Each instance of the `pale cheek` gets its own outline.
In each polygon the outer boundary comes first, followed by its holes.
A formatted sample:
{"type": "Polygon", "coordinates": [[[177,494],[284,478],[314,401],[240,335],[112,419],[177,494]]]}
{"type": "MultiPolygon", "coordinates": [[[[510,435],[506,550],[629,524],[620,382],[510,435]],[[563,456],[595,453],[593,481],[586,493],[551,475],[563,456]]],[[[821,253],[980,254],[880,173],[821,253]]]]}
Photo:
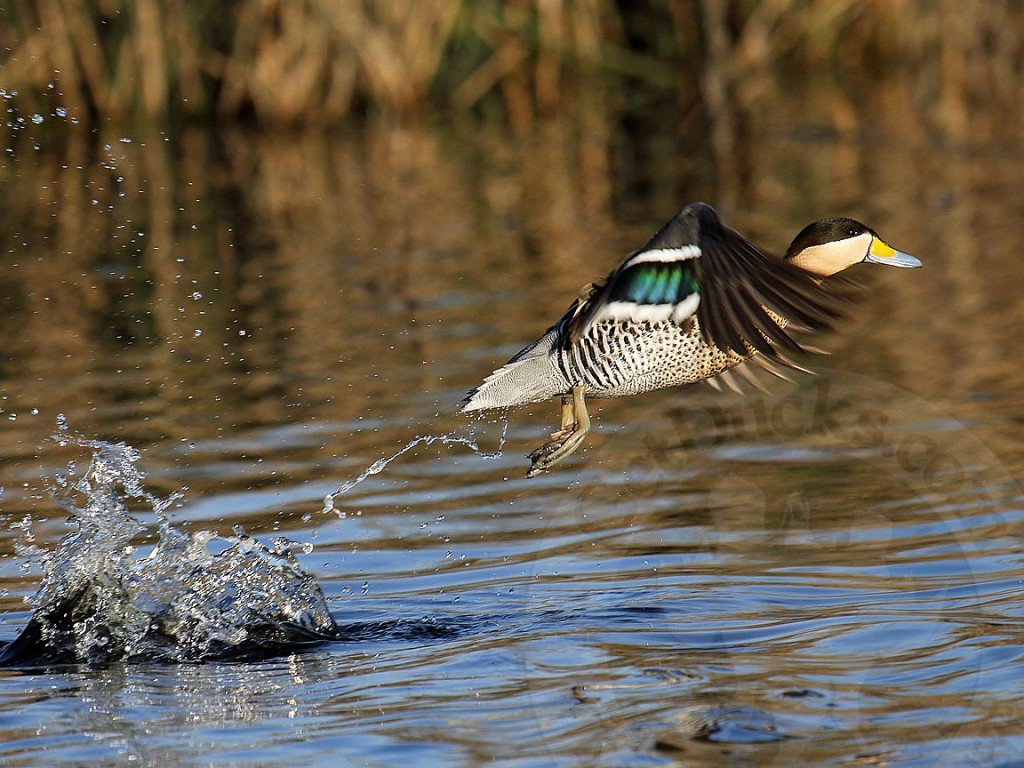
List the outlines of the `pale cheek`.
{"type": "Polygon", "coordinates": [[[823,276],[833,275],[863,260],[870,246],[871,236],[868,232],[859,236],[839,241],[811,247],[806,249],[794,258],[794,263],[810,271],[823,276]]]}
{"type": "Polygon", "coordinates": [[[863,261],[868,252],[871,241],[871,236],[868,232],[861,235],[834,243],[829,246],[833,270],[833,274],[863,261]]]}

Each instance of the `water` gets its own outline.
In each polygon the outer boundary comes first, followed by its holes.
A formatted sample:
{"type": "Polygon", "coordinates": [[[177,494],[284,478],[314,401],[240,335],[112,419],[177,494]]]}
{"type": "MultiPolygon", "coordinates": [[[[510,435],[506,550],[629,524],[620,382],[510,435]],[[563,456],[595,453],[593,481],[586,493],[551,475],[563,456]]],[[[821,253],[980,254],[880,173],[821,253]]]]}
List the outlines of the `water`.
{"type": "Polygon", "coordinates": [[[500,458],[507,437],[508,421],[504,418],[500,440],[497,449],[493,452],[481,452],[478,441],[473,438],[456,434],[434,435],[419,435],[411,440],[397,452],[389,456],[379,459],[364,470],[356,477],[346,481],[335,491],[325,495],[323,513],[334,513],[334,503],[336,498],[346,493],[369,477],[381,473],[394,461],[420,445],[429,445],[439,442],[446,446],[465,446],[485,460],[500,458]]]}
{"type": "Polygon", "coordinates": [[[609,269],[686,199],[717,196],[713,182],[685,183],[662,161],[641,182],[613,176],[603,203],[566,157],[536,148],[521,168],[496,151],[506,137],[376,132],[345,137],[183,134],[172,142],[119,129],[40,153],[18,149],[0,187],[5,240],[0,351],[0,509],[5,517],[0,575],[0,639],[11,640],[28,624],[35,601],[65,594],[84,574],[118,574],[107,595],[121,617],[207,607],[216,590],[194,572],[247,586],[225,612],[203,612],[179,633],[124,632],[110,655],[85,636],[92,663],[0,671],[0,764],[663,766],[676,765],[1011,765],[1021,760],[1022,437],[1019,242],[1024,206],[1019,147],[978,147],[923,164],[935,149],[891,103],[869,113],[887,122],[888,142],[811,142],[773,133],[749,148],[750,182],[729,222],[776,247],[807,221],[830,212],[854,214],[927,264],[921,271],[866,271],[873,283],[807,376],[745,397],[699,388],[594,404],[587,445],[552,473],[526,480],[527,456],[557,424],[557,402],[515,410],[503,421],[470,422],[454,412],[463,394],[554,320],[580,286],[609,269]],[[220,658],[254,623],[246,608],[295,605],[304,625],[339,639],[270,658],[220,658]],[[54,551],[80,557],[70,578],[43,578],[54,551]],[[171,588],[142,605],[143,585],[169,572],[171,588]],[[75,491],[97,452],[111,472],[75,491]],[[467,437],[488,460],[466,445],[412,440],[424,435],[467,437]],[[82,441],[50,439],[59,413],[82,441]]]}
{"type": "MultiPolygon", "coordinates": [[[[340,637],[317,581],[294,561],[288,541],[280,537],[271,550],[236,527],[233,536],[219,536],[209,529],[187,534],[169,522],[165,512],[181,495],[160,499],[144,491],[138,453],[126,445],[84,440],[69,434],[65,425],[56,440],[93,451],[90,463],[80,477],[72,478],[78,465],[73,461],[67,474],[58,474],[53,494],[60,507],[69,513],[72,530],[42,561],[44,579],[33,601],[33,619],[16,641],[6,648],[1,660],[9,666],[36,667],[42,664],[106,664],[114,661],[141,662],[184,662],[272,655],[340,637]],[[156,544],[143,550],[131,542],[143,529],[125,506],[133,498],[147,502],[158,520],[156,544]]],[[[33,554],[37,547],[21,547],[22,554],[33,554]]]]}

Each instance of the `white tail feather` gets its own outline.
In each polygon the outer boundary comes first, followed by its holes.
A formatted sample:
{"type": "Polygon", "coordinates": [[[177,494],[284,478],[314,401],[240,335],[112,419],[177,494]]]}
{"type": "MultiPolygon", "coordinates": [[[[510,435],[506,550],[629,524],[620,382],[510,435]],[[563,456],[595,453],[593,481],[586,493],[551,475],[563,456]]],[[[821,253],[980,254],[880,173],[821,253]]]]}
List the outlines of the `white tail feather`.
{"type": "Polygon", "coordinates": [[[461,413],[496,408],[505,408],[543,400],[565,393],[569,388],[555,361],[556,332],[552,329],[534,344],[524,349],[503,366],[488,376],[481,385],[468,394],[461,408],[461,413]]]}

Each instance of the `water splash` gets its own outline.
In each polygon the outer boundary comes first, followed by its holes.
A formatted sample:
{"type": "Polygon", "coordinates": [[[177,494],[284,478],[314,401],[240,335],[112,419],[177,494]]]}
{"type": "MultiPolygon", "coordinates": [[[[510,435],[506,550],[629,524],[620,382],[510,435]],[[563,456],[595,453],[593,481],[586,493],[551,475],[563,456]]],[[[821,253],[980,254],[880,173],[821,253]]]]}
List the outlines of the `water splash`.
{"type": "Polygon", "coordinates": [[[205,530],[189,534],[172,525],[165,513],[181,494],[160,498],[145,491],[139,452],[127,445],[79,438],[62,429],[55,438],[62,444],[89,448],[93,454],[88,468],[76,480],[74,465],[56,479],[52,495],[69,514],[72,530],[43,561],[44,578],[34,601],[34,615],[20,636],[0,653],[0,663],[17,664],[52,662],[103,663],[118,659],[133,660],[190,661],[283,653],[340,636],[320,586],[312,576],[302,569],[283,540],[270,549],[236,527],[234,535],[224,536],[205,530]],[[157,519],[157,542],[147,554],[136,542],[147,529],[129,512],[129,503],[141,503],[152,509],[157,519]]]}
{"type": "Polygon", "coordinates": [[[414,438],[394,454],[377,460],[356,477],[344,482],[338,489],[324,496],[322,512],[326,514],[334,514],[344,519],[345,513],[335,508],[334,503],[336,498],[344,494],[371,476],[378,474],[394,461],[414,448],[421,445],[429,445],[439,442],[446,446],[457,445],[464,445],[485,460],[494,460],[502,456],[510,423],[507,418],[503,418],[502,429],[497,448],[492,452],[487,452],[480,448],[478,440],[472,436],[461,435],[456,431],[440,435],[421,435],[414,438]]]}

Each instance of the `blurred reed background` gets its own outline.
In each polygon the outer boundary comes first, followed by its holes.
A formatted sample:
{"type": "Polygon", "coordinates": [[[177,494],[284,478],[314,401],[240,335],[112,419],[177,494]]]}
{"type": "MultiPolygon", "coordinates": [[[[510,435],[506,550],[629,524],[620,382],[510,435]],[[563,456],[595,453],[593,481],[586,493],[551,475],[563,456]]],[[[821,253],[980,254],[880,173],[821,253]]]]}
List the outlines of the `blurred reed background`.
{"type": "Polygon", "coordinates": [[[54,83],[71,112],[96,118],[219,120],[250,119],[266,124],[335,124],[377,113],[414,121],[436,113],[500,121],[521,132],[545,116],[577,110],[617,113],[634,101],[646,99],[661,119],[713,119],[723,141],[742,128],[724,114],[732,108],[755,114],[765,100],[814,74],[854,94],[898,80],[925,122],[955,138],[1007,129],[1006,110],[1019,110],[1024,92],[1022,37],[1024,6],[1014,0],[651,0],[635,3],[606,0],[234,0],[11,0],[0,9],[0,62],[6,87],[20,90],[26,108],[54,83]]]}

